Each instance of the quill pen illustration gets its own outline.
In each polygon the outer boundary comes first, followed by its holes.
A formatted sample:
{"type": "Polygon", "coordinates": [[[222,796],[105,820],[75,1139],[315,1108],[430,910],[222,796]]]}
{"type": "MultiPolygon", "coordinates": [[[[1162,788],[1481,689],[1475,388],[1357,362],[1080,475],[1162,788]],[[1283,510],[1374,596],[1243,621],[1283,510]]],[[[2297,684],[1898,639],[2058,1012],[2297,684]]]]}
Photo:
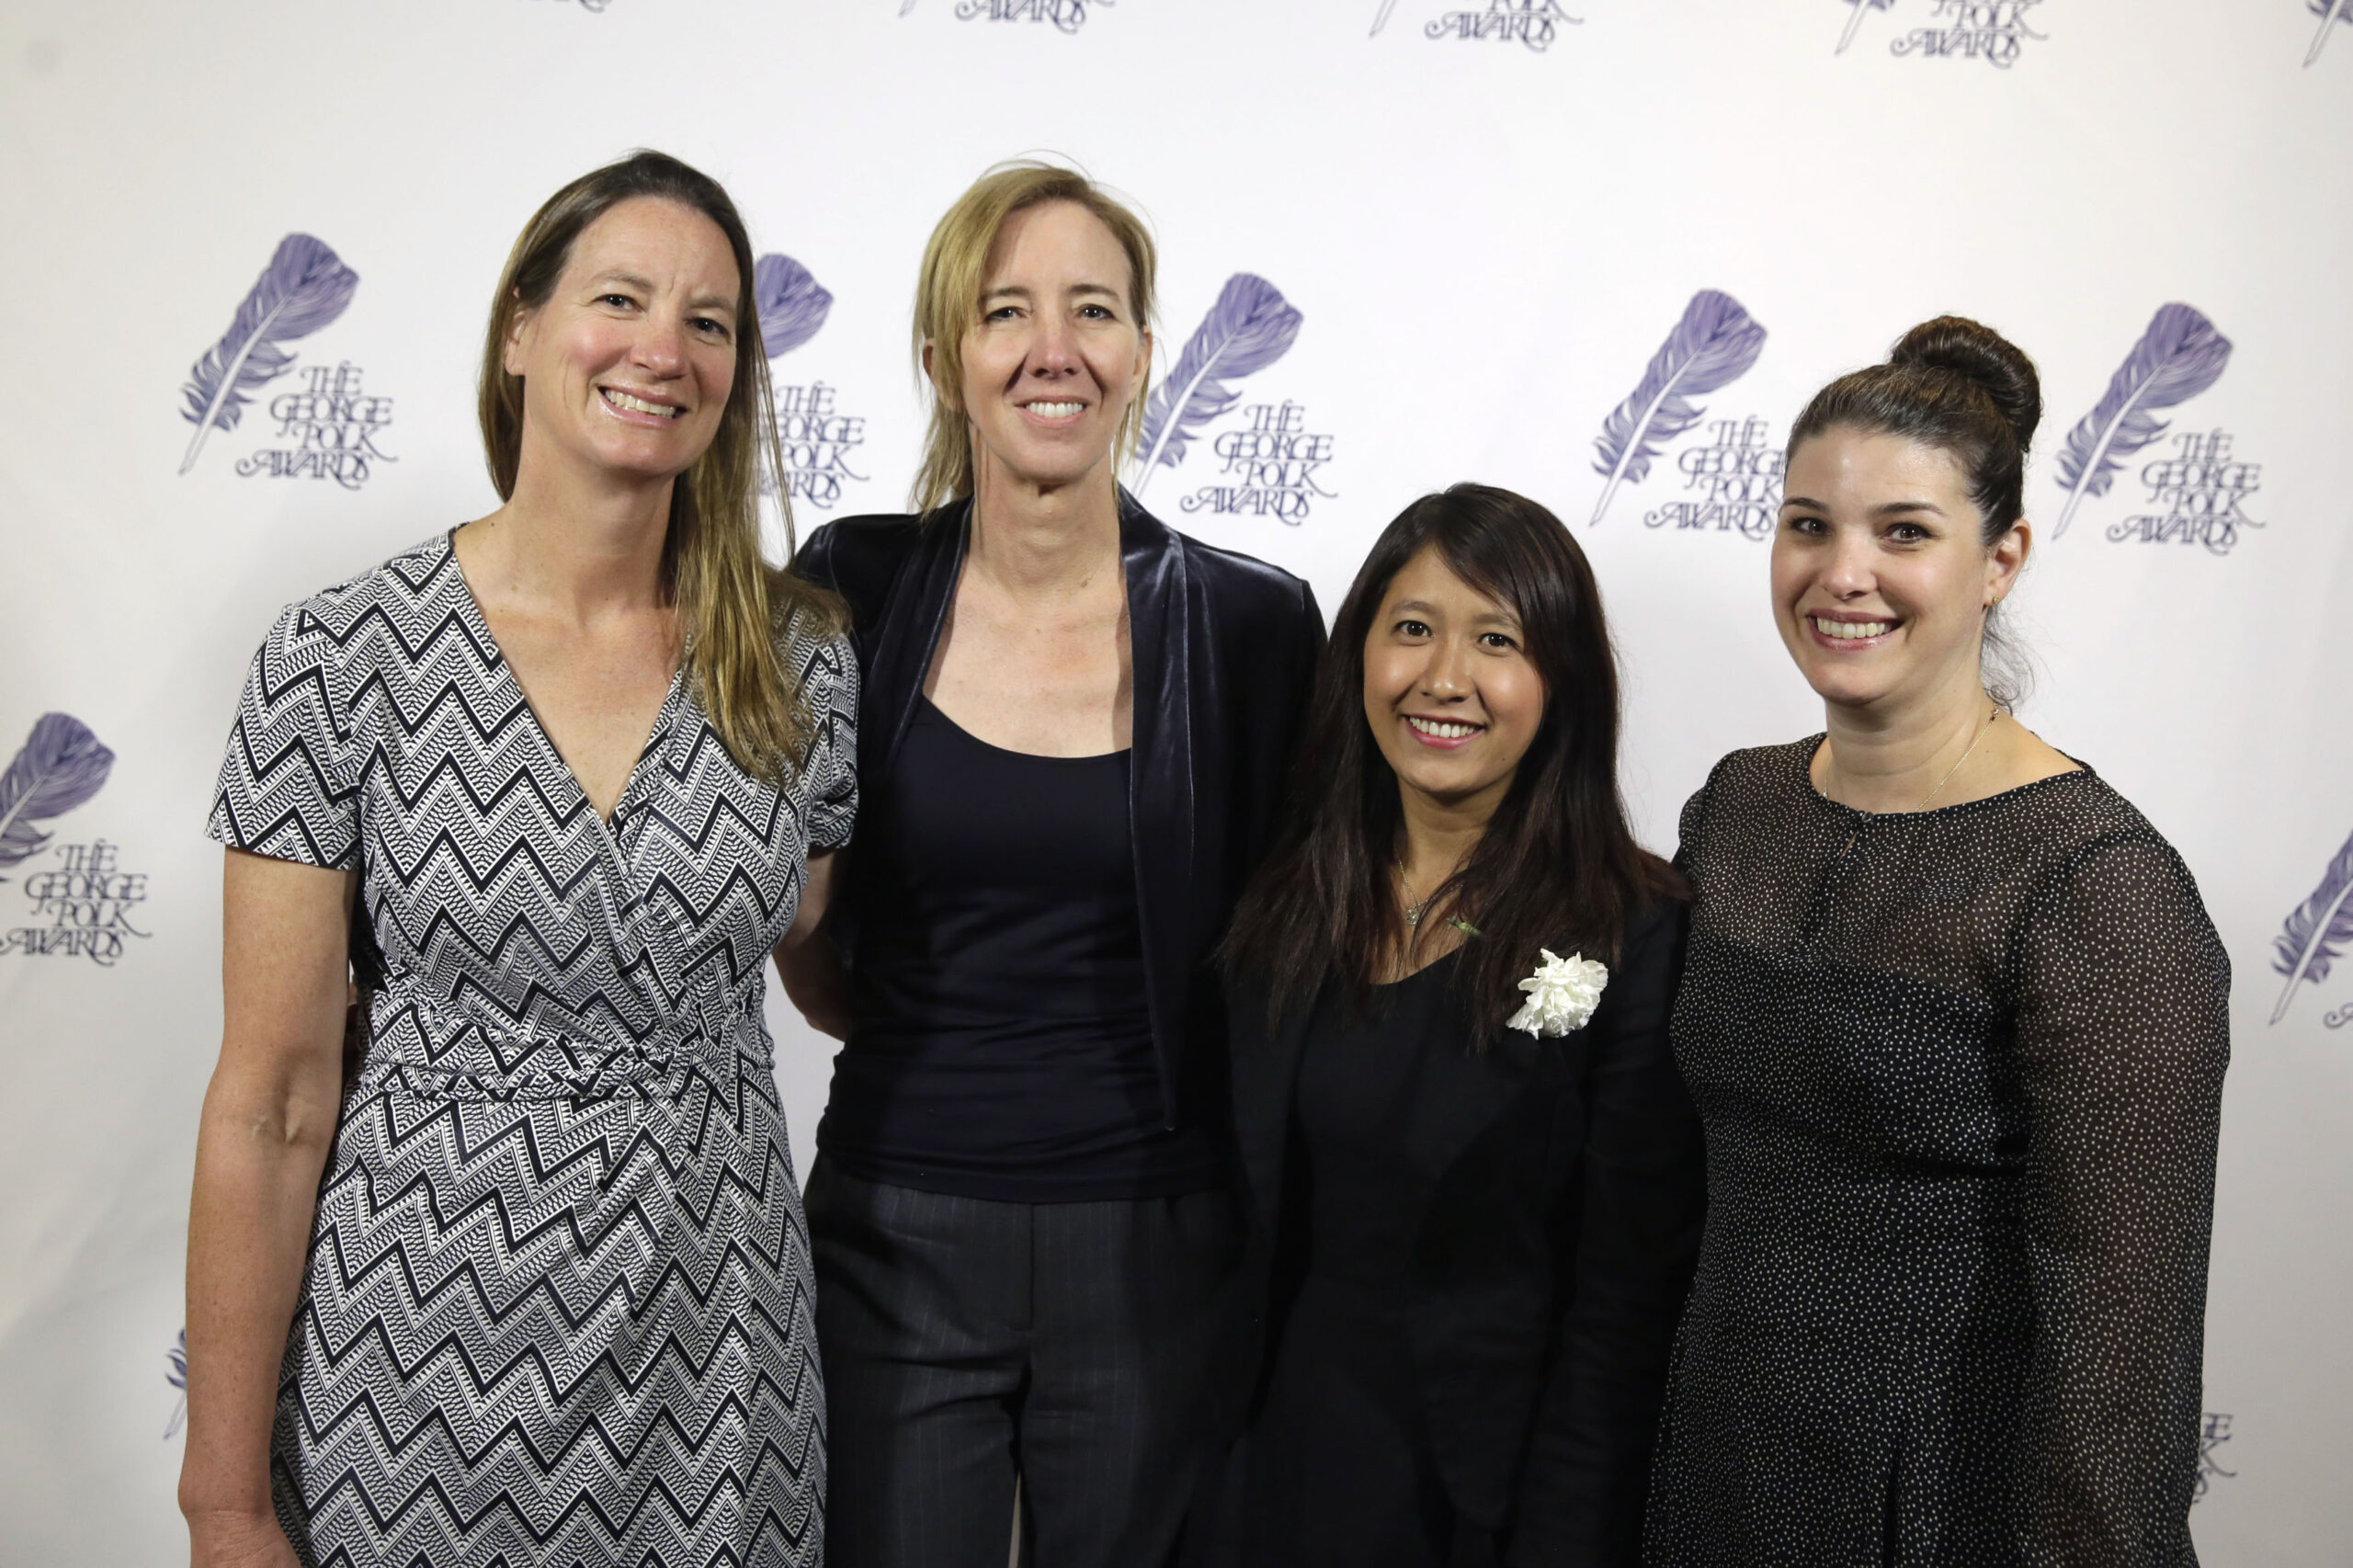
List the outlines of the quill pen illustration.
{"type": "Polygon", "coordinates": [[[1733,297],[1713,290],[1695,293],[1683,315],[1652,360],[1638,387],[1609,416],[1597,443],[1599,458],[1594,468],[1608,480],[1590,523],[1598,524],[1621,482],[1642,482],[1660,447],[1688,430],[1706,412],[1689,399],[1726,387],[1751,368],[1760,354],[1768,334],[1733,297]]]}
{"type": "Polygon", "coordinates": [[[79,721],[61,712],[50,712],[36,721],[29,736],[0,778],[0,866],[17,865],[39,850],[52,836],[33,825],[39,820],[56,816],[89,801],[106,782],[115,756],[79,721]]]}
{"type": "Polygon", "coordinates": [[[1275,362],[1290,347],[1304,318],[1269,281],[1252,274],[1239,273],[1230,278],[1206,318],[1183,349],[1166,381],[1152,393],[1144,415],[1135,467],[1140,491],[1156,466],[1179,464],[1190,440],[1209,423],[1232,409],[1242,394],[1230,384],[1275,362]]]}
{"type": "Polygon", "coordinates": [[[2269,1021],[2276,1025],[2284,1015],[2300,982],[2324,982],[2349,942],[2353,942],[2353,837],[2349,837],[2328,866],[2317,889],[2288,919],[2279,937],[2276,937],[2274,971],[2287,977],[2287,983],[2269,1021]]]}
{"type": "Polygon", "coordinates": [[[2353,0],[2311,0],[2310,7],[2321,17],[2320,25],[2304,62],[2307,69],[2316,62],[2328,39],[2332,23],[2337,21],[2353,22],[2353,0]]]}
{"type": "Polygon", "coordinates": [[[179,1332],[176,1345],[166,1352],[169,1369],[166,1374],[167,1384],[181,1391],[164,1434],[166,1439],[176,1434],[184,1425],[186,1414],[186,1392],[188,1378],[186,1330],[184,1326],[179,1332]]]}
{"type": "Polygon", "coordinates": [[[1377,37],[1381,32],[1394,9],[1397,0],[1382,0],[1369,36],[1377,37]]]}
{"type": "Polygon", "coordinates": [[[755,305],[766,357],[773,360],[807,342],[823,327],[834,300],[830,292],[818,284],[808,269],[790,256],[771,253],[756,259],[754,271],[755,305]]]}
{"type": "Polygon", "coordinates": [[[903,0],[899,12],[899,17],[904,17],[911,13],[916,4],[916,0],[903,0]]]}
{"type": "Polygon", "coordinates": [[[290,367],[294,356],[280,345],[334,323],[347,306],[358,279],[328,245],[308,234],[288,234],[236,312],[228,332],[195,365],[183,392],[188,401],[182,415],[199,426],[179,470],[184,475],[193,464],[208,434],[214,428],[234,429],[249,395],[290,367]]]}
{"type": "Polygon", "coordinates": [[[1843,54],[1851,43],[1863,19],[1870,11],[1891,9],[1894,0],[1846,0],[1853,9],[1836,53],[1843,54]]]}
{"type": "Polygon", "coordinates": [[[2069,434],[2059,460],[2060,483],[2070,493],[2052,537],[2063,536],[2084,497],[2106,495],[2124,460],[2156,440],[2170,426],[2154,412],[2172,407],[2211,388],[2227,365],[2234,346],[2201,312],[2176,301],[2158,308],[2146,332],[2113,377],[2101,401],[2069,434]]]}

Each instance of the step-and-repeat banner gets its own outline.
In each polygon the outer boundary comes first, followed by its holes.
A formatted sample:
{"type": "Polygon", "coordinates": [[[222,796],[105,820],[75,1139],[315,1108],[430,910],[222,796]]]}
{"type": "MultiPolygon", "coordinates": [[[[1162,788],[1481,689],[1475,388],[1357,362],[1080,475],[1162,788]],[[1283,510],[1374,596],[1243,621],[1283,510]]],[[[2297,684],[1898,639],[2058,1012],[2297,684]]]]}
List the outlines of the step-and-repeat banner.
{"type": "MultiPolygon", "coordinates": [[[[945,204],[996,159],[1058,153],[1134,199],[1165,247],[1159,363],[1242,339],[1220,406],[1143,452],[1127,483],[1171,524],[1304,574],[1331,607],[1376,530],[1416,494],[1466,478],[1522,489],[1555,509],[1596,562],[1629,666],[1629,790],[1650,843],[1671,850],[1677,807],[1723,751],[1810,733],[1820,715],[1772,631],[1765,579],[1787,425],[1813,388],[1946,311],[1995,324],[2040,362],[2050,410],[2029,482],[2039,546],[2017,606],[2039,670],[2025,722],[2115,781],[2183,851],[2231,950],[2236,995],[2212,1273],[2198,1536],[2210,1564],[2339,1564],[2353,1558],[2348,1107],[2353,1107],[2353,0],[16,0],[0,10],[0,248],[10,407],[0,431],[0,1562],[49,1568],[170,1562],[176,1552],[184,1231],[198,1106],[219,1042],[219,851],[200,832],[240,677],[274,611],[493,505],[474,431],[472,379],[494,277],[521,222],[563,179],[640,144],[675,152],[725,181],[750,222],[798,524],[902,506],[922,428],[906,330],[919,248],[945,204]]],[[[828,1051],[776,1003],[779,1071],[801,1169],[828,1076],[828,1051]]]]}

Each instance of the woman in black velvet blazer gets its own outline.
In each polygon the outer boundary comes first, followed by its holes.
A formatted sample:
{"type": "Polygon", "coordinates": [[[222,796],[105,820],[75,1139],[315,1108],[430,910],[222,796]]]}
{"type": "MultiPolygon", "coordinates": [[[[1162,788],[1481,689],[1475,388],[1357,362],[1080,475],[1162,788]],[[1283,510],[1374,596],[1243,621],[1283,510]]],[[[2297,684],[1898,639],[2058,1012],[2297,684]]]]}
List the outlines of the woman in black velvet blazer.
{"type": "Polygon", "coordinates": [[[1290,1568],[1634,1563],[1669,1345],[1696,1258],[1704,1195],[1699,1129],[1670,1055],[1666,1028],[1687,926],[1678,879],[1632,841],[1617,795],[1617,686],[1597,590],[1573,539],[1543,508],[1506,492],[1465,485],[1415,504],[1381,536],[1336,618],[1307,730],[1297,811],[1228,939],[1235,1116],[1246,1197],[1245,1304],[1222,1394],[1233,1455],[1196,1521],[1198,1560],[1290,1568]]]}

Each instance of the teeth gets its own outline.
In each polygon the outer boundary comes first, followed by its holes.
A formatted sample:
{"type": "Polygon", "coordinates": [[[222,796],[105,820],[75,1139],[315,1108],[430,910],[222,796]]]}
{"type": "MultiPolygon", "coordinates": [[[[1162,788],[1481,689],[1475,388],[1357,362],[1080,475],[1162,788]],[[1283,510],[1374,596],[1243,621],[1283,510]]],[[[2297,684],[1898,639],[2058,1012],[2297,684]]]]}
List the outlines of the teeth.
{"type": "Polygon", "coordinates": [[[1833,621],[1813,617],[1813,624],[1824,635],[1836,640],[1861,640],[1883,635],[1891,630],[1893,623],[1885,622],[1855,623],[1833,621]]]}
{"type": "Polygon", "coordinates": [[[622,392],[608,388],[602,390],[602,394],[610,404],[625,410],[651,414],[671,418],[676,418],[683,413],[682,409],[650,403],[622,392]]]}
{"type": "Polygon", "coordinates": [[[1074,416],[1084,411],[1086,404],[1074,402],[1034,402],[1025,406],[1031,412],[1047,418],[1059,418],[1074,416]]]}
{"type": "Polygon", "coordinates": [[[1478,733],[1480,726],[1471,724],[1430,720],[1408,716],[1408,722],[1417,732],[1438,738],[1463,738],[1478,733]]]}

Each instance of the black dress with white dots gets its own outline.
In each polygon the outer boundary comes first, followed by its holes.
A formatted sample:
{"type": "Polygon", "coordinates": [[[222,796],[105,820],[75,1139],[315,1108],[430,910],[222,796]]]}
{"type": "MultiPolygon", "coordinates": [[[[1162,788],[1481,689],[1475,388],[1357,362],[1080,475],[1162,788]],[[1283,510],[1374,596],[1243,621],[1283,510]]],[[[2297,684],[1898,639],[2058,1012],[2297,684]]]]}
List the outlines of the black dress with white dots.
{"type": "Polygon", "coordinates": [[[1678,863],[1697,890],[1688,964],[1672,1024],[1677,1057],[1707,1129],[1710,1208],[1699,1268],[1677,1344],[1649,1516],[1645,1561],[1676,1568],[2194,1565],[2188,1515],[2198,1449],[2204,1301],[2221,1088],[2228,1051],[2229,963],[2186,866],[2140,813],[2087,767],[1937,811],[1872,815],[1828,801],[1810,782],[1815,739],[1728,756],[1683,812],[1678,863]]]}

